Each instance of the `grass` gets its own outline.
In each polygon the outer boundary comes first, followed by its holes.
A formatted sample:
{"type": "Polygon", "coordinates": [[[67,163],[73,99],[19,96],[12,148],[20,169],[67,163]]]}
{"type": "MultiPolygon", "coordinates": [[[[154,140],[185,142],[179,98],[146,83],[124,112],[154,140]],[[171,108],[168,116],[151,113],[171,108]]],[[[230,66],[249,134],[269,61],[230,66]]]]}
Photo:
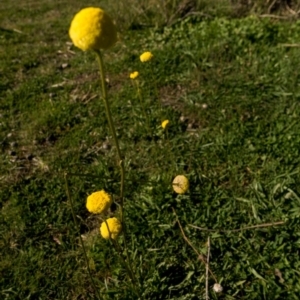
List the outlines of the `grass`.
{"type": "MultiPolygon", "coordinates": [[[[298,299],[299,291],[300,196],[299,181],[299,96],[299,21],[282,21],[252,16],[240,19],[213,18],[191,15],[171,26],[134,27],[121,33],[121,42],[105,53],[105,59],[111,105],[122,150],[126,157],[125,217],[130,235],[128,249],[145,299],[205,299],[205,267],[182,236],[177,217],[187,237],[205,260],[208,236],[211,244],[210,268],[224,289],[222,294],[215,294],[211,288],[215,282],[209,277],[210,299],[298,299]],[[128,75],[137,69],[140,73],[140,85],[155,138],[151,139],[135,88],[128,75]],[[171,182],[177,174],[185,174],[190,180],[190,193],[179,196],[172,192],[171,182]],[[148,49],[154,54],[153,69],[139,61],[139,55],[148,49]],[[170,119],[167,142],[159,125],[163,119],[170,119]],[[285,223],[280,226],[246,229],[242,228],[280,221],[285,223]],[[154,78],[163,107],[161,113],[155,90],[154,78]]],[[[85,241],[94,278],[103,299],[134,299],[121,263],[109,243],[99,236],[99,219],[88,214],[85,205],[87,195],[103,187],[114,195],[119,193],[119,170],[102,103],[98,96],[99,89],[97,63],[92,53],[79,51],[71,46],[67,33],[72,16],[83,6],[78,1],[54,3],[45,0],[17,5],[15,0],[0,4],[1,73],[0,94],[1,185],[0,192],[1,215],[0,220],[0,299],[93,299],[95,295],[89,278],[65,190],[63,175],[65,171],[82,175],[71,177],[71,190],[80,227],[80,233],[85,241]]],[[[90,1],[89,5],[99,5],[97,1],[90,1]]],[[[110,8],[109,3],[103,2],[104,7],[110,8]]]]}

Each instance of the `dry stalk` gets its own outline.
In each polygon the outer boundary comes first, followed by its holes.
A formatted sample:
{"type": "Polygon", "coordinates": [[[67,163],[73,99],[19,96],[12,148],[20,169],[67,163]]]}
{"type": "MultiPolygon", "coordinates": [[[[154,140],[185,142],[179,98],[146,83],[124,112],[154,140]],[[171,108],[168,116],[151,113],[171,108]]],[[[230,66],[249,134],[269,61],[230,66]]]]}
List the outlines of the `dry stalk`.
{"type": "Polygon", "coordinates": [[[268,8],[267,12],[268,12],[269,15],[273,7],[277,0],[274,0],[268,8]]]}
{"type": "Polygon", "coordinates": [[[279,46],[284,47],[300,47],[300,44],[279,44],[279,46]]]}
{"type": "Polygon", "coordinates": [[[258,17],[265,18],[270,18],[279,19],[286,20],[291,18],[291,16],[282,16],[270,14],[261,14],[263,15],[259,15],[258,17]]]}
{"type": "Polygon", "coordinates": [[[188,224],[189,226],[202,231],[213,232],[238,232],[240,231],[253,229],[260,228],[272,227],[273,226],[282,225],[286,222],[282,221],[277,221],[279,222],[267,223],[261,224],[245,227],[241,227],[243,228],[229,230],[215,229],[210,229],[202,227],[199,227],[192,224],[188,224]]]}
{"type": "Polygon", "coordinates": [[[217,284],[217,282],[218,282],[212,271],[210,269],[208,264],[203,257],[198,251],[195,247],[187,237],[185,234],[181,224],[176,213],[175,209],[173,207],[172,209],[176,217],[176,220],[180,228],[183,238],[187,243],[194,251],[197,255],[199,260],[206,266],[206,268],[211,275],[217,284]]]}
{"type": "Polygon", "coordinates": [[[210,252],[210,237],[208,237],[207,244],[207,253],[206,270],[206,300],[209,300],[209,287],[208,282],[209,272],[209,268],[210,252]]]}

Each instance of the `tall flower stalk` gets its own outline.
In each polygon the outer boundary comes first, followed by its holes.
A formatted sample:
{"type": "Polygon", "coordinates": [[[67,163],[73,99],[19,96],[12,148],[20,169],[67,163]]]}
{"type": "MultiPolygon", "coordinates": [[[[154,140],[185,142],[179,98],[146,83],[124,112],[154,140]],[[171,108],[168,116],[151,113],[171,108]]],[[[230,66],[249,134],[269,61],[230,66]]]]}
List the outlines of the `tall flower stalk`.
{"type": "MultiPolygon", "coordinates": [[[[159,96],[157,85],[157,83],[153,67],[151,63],[150,62],[150,67],[152,75],[152,79],[154,86],[155,91],[155,95],[157,98],[157,100],[159,103],[161,111],[162,111],[162,103],[159,96]]],[[[143,63],[151,61],[153,58],[153,54],[151,52],[147,51],[140,55],[140,61],[143,63]]]]}
{"type": "MultiPolygon", "coordinates": [[[[125,174],[124,158],[121,153],[117,136],[107,95],[107,90],[105,80],[105,73],[101,49],[106,49],[114,45],[117,40],[117,33],[116,28],[111,18],[101,8],[89,7],[82,10],[76,14],[71,23],[69,34],[74,45],[84,51],[89,50],[93,50],[96,54],[100,72],[100,83],[102,91],[102,97],[109,126],[116,149],[121,178],[120,183],[120,224],[116,217],[104,221],[100,228],[100,232],[103,237],[109,239],[114,246],[120,258],[124,264],[128,275],[131,280],[133,289],[138,296],[137,279],[135,278],[128,253],[125,234],[126,230],[124,219],[124,196],[125,174]],[[119,245],[115,240],[122,229],[124,240],[124,247],[126,258],[125,260],[123,256],[123,251],[119,245]]],[[[104,212],[110,206],[111,202],[109,196],[104,191],[100,191],[91,195],[88,199],[87,208],[93,213],[97,213],[104,212]]],[[[75,224],[77,226],[76,218],[74,208],[66,178],[66,185],[67,193],[71,206],[75,224]]],[[[82,239],[80,238],[85,257],[87,262],[88,272],[95,289],[95,287],[89,267],[86,253],[82,239]]],[[[97,290],[97,297],[99,295],[97,290]]]]}
{"type": "Polygon", "coordinates": [[[150,135],[153,136],[153,134],[150,123],[149,117],[146,111],[145,104],[144,100],[143,99],[142,92],[140,86],[139,81],[137,77],[139,76],[139,72],[136,71],[130,74],[130,78],[134,81],[134,85],[135,85],[137,91],[137,95],[139,99],[142,110],[148,129],[150,135]]]}
{"type": "Polygon", "coordinates": [[[102,97],[104,104],[106,112],[106,114],[110,129],[114,142],[116,148],[121,174],[120,198],[120,204],[121,222],[123,226],[124,216],[123,210],[124,208],[124,191],[125,175],[124,158],[122,157],[116,132],[111,112],[109,103],[107,97],[107,90],[105,80],[105,74],[103,61],[101,51],[99,50],[95,50],[99,66],[100,72],[100,82],[102,90],[102,97]]]}
{"type": "MultiPolygon", "coordinates": [[[[127,259],[127,264],[126,268],[127,272],[133,283],[138,283],[134,275],[127,249],[126,234],[126,228],[124,220],[124,193],[125,175],[124,158],[122,157],[116,132],[110,108],[109,102],[107,98],[107,90],[105,80],[105,74],[103,61],[101,51],[96,49],[95,53],[96,53],[100,71],[100,79],[102,91],[102,96],[105,106],[106,114],[111,132],[117,152],[121,174],[120,198],[120,207],[121,221],[123,232],[125,251],[127,259]]],[[[121,255],[120,247],[118,247],[117,250],[121,259],[123,260],[122,253],[121,255]]],[[[115,247],[115,249],[117,244],[113,243],[115,247]]],[[[125,263],[126,265],[126,260],[125,263]]]]}

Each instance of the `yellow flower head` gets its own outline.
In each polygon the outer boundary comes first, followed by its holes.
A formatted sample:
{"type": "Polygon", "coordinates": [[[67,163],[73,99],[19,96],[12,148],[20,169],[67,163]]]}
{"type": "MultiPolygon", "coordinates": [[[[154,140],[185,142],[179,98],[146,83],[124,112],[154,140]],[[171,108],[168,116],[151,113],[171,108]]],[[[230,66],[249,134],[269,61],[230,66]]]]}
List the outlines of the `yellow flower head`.
{"type": "Polygon", "coordinates": [[[112,199],[110,195],[103,190],[92,193],[91,195],[87,197],[86,208],[87,208],[89,212],[96,214],[105,213],[108,209],[112,203],[112,199]]]}
{"type": "Polygon", "coordinates": [[[168,126],[169,122],[169,120],[164,120],[161,125],[163,129],[167,129],[165,128],[168,126]]]}
{"type": "Polygon", "coordinates": [[[71,23],[69,31],[69,35],[74,45],[84,51],[91,49],[93,50],[106,49],[114,45],[117,40],[117,33],[116,28],[111,18],[102,9],[93,7],[89,7],[83,9],[76,14],[71,23]]]}
{"type": "Polygon", "coordinates": [[[180,194],[184,194],[189,188],[189,182],[187,178],[183,175],[179,175],[175,177],[173,181],[173,188],[176,193],[180,194]]]}
{"type": "Polygon", "coordinates": [[[136,71],[130,74],[130,78],[133,79],[137,78],[139,76],[139,72],[136,71]]]}
{"type": "Polygon", "coordinates": [[[105,239],[109,239],[111,235],[112,240],[113,239],[116,239],[120,233],[122,228],[122,226],[120,222],[117,218],[113,217],[106,220],[106,222],[103,222],[100,227],[100,232],[101,236],[105,239]]]}
{"type": "Polygon", "coordinates": [[[140,58],[141,62],[145,62],[150,61],[153,57],[152,53],[150,52],[144,52],[141,56],[140,54],[140,58]]]}

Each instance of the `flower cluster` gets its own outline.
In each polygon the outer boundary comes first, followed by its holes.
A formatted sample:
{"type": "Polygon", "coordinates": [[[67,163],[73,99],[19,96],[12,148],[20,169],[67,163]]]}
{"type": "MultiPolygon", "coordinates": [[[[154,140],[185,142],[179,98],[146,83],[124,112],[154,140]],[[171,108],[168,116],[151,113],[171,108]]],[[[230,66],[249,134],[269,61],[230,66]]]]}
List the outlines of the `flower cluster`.
{"type": "Polygon", "coordinates": [[[189,188],[189,180],[183,175],[179,175],[175,177],[173,181],[173,189],[176,193],[181,194],[183,194],[187,192],[189,188]]]}
{"type": "Polygon", "coordinates": [[[169,124],[169,120],[164,120],[161,125],[163,129],[167,129],[166,128],[169,124]]]}
{"type": "Polygon", "coordinates": [[[112,203],[112,199],[110,195],[103,190],[101,190],[93,193],[87,197],[86,207],[90,213],[99,214],[107,212],[108,208],[110,207],[112,203]]]}
{"type": "Polygon", "coordinates": [[[153,58],[153,54],[151,52],[147,51],[140,55],[140,60],[141,62],[145,62],[149,61],[153,58]]]}
{"type": "Polygon", "coordinates": [[[131,79],[135,79],[139,76],[139,72],[135,71],[136,72],[131,73],[130,76],[131,79]]]}
{"type": "MultiPolygon", "coordinates": [[[[110,195],[103,190],[96,192],[87,197],[86,204],[86,208],[87,208],[89,212],[96,214],[102,214],[107,212],[112,203],[112,199],[110,195]]],[[[120,222],[117,218],[109,218],[101,224],[100,228],[100,232],[103,238],[108,239],[111,237],[112,239],[116,239],[121,231],[122,226],[120,222]],[[106,223],[108,224],[109,229],[107,228],[106,223]]]]}
{"type": "Polygon", "coordinates": [[[109,218],[101,224],[100,229],[100,233],[104,239],[116,239],[120,233],[122,229],[122,226],[119,220],[115,217],[111,218],[109,218]]]}
{"type": "MultiPolygon", "coordinates": [[[[108,193],[103,190],[101,190],[93,193],[87,197],[86,206],[89,212],[96,214],[103,214],[107,212],[112,203],[112,198],[108,193]]],[[[103,222],[100,227],[100,232],[103,238],[108,239],[111,237],[112,239],[116,239],[121,231],[122,226],[118,219],[114,217],[115,218],[110,218],[103,222]],[[108,228],[107,229],[106,223],[108,224],[108,228]]]]}
{"type": "Polygon", "coordinates": [[[90,7],[83,9],[77,13],[73,19],[69,30],[69,34],[72,41],[74,45],[84,51],[89,50],[93,50],[106,49],[114,45],[117,40],[117,34],[116,27],[111,19],[107,13],[100,8],[90,7]]]}

